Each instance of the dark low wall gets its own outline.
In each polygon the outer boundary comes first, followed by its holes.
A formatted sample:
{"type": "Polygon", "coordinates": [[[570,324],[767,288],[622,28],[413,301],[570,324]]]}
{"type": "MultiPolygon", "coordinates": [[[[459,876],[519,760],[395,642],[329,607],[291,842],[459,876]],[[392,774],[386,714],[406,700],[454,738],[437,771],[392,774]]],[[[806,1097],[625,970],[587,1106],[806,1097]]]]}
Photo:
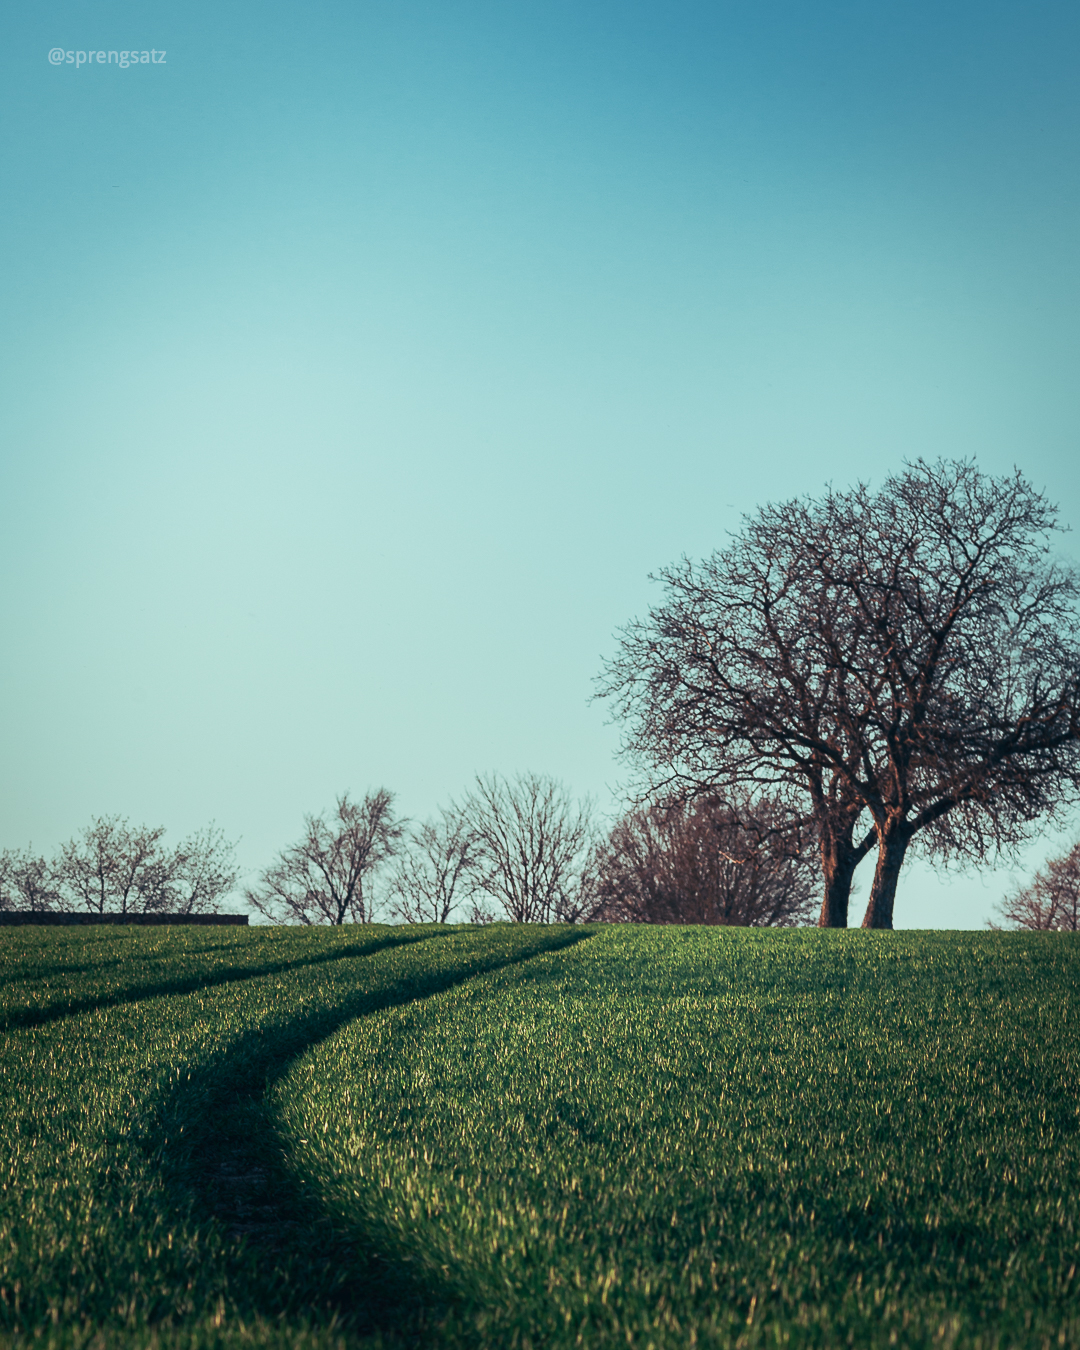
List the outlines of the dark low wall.
{"type": "Polygon", "coordinates": [[[234,925],[247,925],[250,917],[245,914],[123,914],[119,913],[0,911],[0,925],[100,925],[202,925],[211,926],[234,925]]]}

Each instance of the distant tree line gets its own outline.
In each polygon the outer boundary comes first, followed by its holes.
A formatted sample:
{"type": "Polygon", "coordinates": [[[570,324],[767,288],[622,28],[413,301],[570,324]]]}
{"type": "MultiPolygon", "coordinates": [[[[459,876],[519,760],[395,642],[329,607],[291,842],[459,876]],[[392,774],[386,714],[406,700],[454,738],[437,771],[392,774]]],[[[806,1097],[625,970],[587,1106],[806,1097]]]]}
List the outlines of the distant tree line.
{"type": "Polygon", "coordinates": [[[208,826],[170,849],[164,842],[165,827],[134,826],[117,815],[97,818],[80,834],[60,847],[51,859],[35,853],[32,849],[0,851],[0,910],[51,911],[135,914],[171,913],[192,914],[216,912],[223,898],[234,889],[238,876],[233,847],[215,825],[208,826]]]}
{"type": "Polygon", "coordinates": [[[688,805],[677,800],[632,808],[606,833],[601,830],[589,802],[576,801],[559,781],[537,773],[516,776],[480,775],[464,797],[423,822],[398,821],[392,813],[392,794],[380,789],[357,802],[344,795],[330,814],[307,818],[301,839],[281,855],[244,894],[253,907],[272,921],[308,923],[368,922],[377,908],[399,922],[614,922],[785,925],[808,921],[813,912],[811,855],[774,804],[759,801],[736,810],[713,798],[688,805]]]}
{"type": "MultiPolygon", "coordinates": [[[[776,808],[760,802],[737,812],[715,799],[634,806],[608,831],[602,831],[590,801],[578,801],[553,777],[528,773],[513,777],[479,775],[465,796],[420,823],[397,817],[392,793],[381,788],[356,799],[345,792],[331,811],[306,817],[301,834],[241,893],[252,908],[272,922],[310,924],[368,923],[381,916],[405,923],[490,922],[550,923],[587,921],[783,925],[807,921],[812,911],[809,850],[792,848],[793,835],[776,808]]],[[[234,846],[212,825],[170,848],[163,827],[135,826],[117,815],[98,818],[49,858],[28,849],[0,851],[0,909],[135,914],[217,912],[238,886],[234,846]]]]}
{"type": "Polygon", "coordinates": [[[397,922],[444,923],[453,919],[485,924],[499,917],[514,922],[570,922],[584,918],[591,897],[590,874],[594,837],[589,803],[575,803],[566,789],[553,778],[526,773],[511,780],[498,775],[479,776],[462,801],[443,808],[433,819],[418,823],[396,819],[392,811],[393,796],[383,788],[356,802],[342,795],[332,813],[307,818],[301,839],[281,855],[244,894],[252,906],[272,921],[310,923],[370,922],[378,906],[397,922]]]}
{"type": "MultiPolygon", "coordinates": [[[[393,794],[382,788],[355,801],[343,793],[332,812],[306,817],[303,833],[243,892],[248,903],[271,922],[310,924],[369,923],[380,915],[402,923],[494,922],[617,922],[786,927],[814,922],[814,838],[802,839],[779,804],[765,799],[730,804],[711,796],[634,805],[602,832],[588,802],[578,802],[551,777],[526,773],[510,780],[496,775],[477,777],[473,789],[426,821],[408,822],[393,815],[393,794]]],[[[217,912],[237,885],[234,846],[212,825],[169,849],[162,827],[136,827],[116,816],[97,819],[48,859],[29,850],[0,852],[0,910],[149,914],[217,912]]],[[[1002,901],[999,915],[1008,927],[1075,932],[1080,926],[1080,847],[1079,843],[1002,901]]]]}

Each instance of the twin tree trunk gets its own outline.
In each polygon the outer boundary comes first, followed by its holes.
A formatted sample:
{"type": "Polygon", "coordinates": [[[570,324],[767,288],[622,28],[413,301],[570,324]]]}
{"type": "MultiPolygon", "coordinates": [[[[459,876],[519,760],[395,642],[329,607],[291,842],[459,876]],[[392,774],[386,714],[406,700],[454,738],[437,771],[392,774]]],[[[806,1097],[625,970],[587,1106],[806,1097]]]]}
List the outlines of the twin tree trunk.
{"type": "MultiPolygon", "coordinates": [[[[869,929],[892,929],[894,902],[898,878],[913,831],[906,822],[890,822],[878,839],[878,858],[870,897],[861,927],[869,929]]],[[[867,851],[865,845],[857,847],[852,844],[850,835],[838,839],[823,835],[821,845],[825,890],[818,926],[824,928],[847,928],[850,892],[856,867],[867,851]]]]}

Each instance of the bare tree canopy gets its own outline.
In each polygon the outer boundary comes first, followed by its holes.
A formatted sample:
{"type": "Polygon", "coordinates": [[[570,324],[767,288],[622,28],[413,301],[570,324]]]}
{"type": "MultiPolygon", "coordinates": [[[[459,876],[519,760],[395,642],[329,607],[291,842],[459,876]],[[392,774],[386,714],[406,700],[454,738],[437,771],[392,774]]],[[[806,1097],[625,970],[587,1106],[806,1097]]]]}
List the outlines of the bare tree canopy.
{"type": "Polygon", "coordinates": [[[96,913],[140,913],[166,909],[170,862],[163,845],[164,827],[131,826],[130,822],[117,816],[98,817],[79,835],[61,847],[56,864],[61,909],[84,910],[96,913]]]}
{"type": "Polygon", "coordinates": [[[813,914],[812,868],[784,825],[783,815],[770,803],[745,804],[740,812],[716,799],[700,799],[634,808],[618,822],[599,854],[595,907],[590,917],[648,923],[682,923],[745,926],[790,926],[811,921],[813,914]]]}
{"type": "MultiPolygon", "coordinates": [[[[511,780],[498,775],[480,776],[458,810],[475,840],[476,858],[475,885],[513,922],[549,923],[553,921],[572,922],[582,917],[586,903],[586,879],[593,839],[590,804],[573,802],[566,788],[551,777],[525,773],[511,780]]],[[[473,917],[481,920],[489,916],[478,909],[473,917]]]]}
{"type": "Polygon", "coordinates": [[[7,850],[0,851],[0,911],[19,910],[37,913],[52,910],[59,899],[53,865],[48,860],[28,850],[7,850]]]}
{"type": "Polygon", "coordinates": [[[212,824],[182,842],[172,855],[167,891],[167,907],[170,912],[188,914],[216,912],[223,897],[234,889],[239,875],[234,856],[234,846],[227,841],[222,831],[212,824]]]}
{"type": "Polygon", "coordinates": [[[1051,860],[1036,875],[1030,884],[1006,897],[1000,907],[1000,913],[1007,926],[1020,929],[1075,932],[1080,930],[1080,840],[1064,856],[1051,860]]]}
{"type": "Polygon", "coordinates": [[[474,870],[478,859],[478,843],[476,835],[458,810],[442,810],[436,819],[424,822],[410,830],[398,859],[390,887],[389,903],[391,915],[401,921],[411,923],[446,923],[464,897],[470,892],[474,870]]]}
{"type": "Polygon", "coordinates": [[[599,686],[627,727],[624,751],[642,769],[649,786],[731,794],[764,791],[811,821],[819,839],[825,891],[820,923],[845,926],[852,876],[861,859],[876,849],[877,866],[864,926],[890,928],[898,874],[914,837],[932,854],[978,860],[1027,838],[1032,823],[1074,801],[1080,784],[1080,633],[1077,574],[1049,556],[1057,511],[1018,474],[992,479],[969,463],[919,461],[872,493],[867,486],[765,507],[747,521],[730,546],[699,565],[686,560],[662,572],[664,602],[628,629],[599,686]]]}
{"type": "Polygon", "coordinates": [[[67,911],[85,910],[96,913],[214,912],[236,883],[237,875],[232,846],[212,824],[171,850],[164,845],[164,827],[132,826],[128,820],[113,816],[96,818],[82,833],[61,847],[50,872],[57,905],[67,911]]]}
{"type": "Polygon", "coordinates": [[[83,832],[62,846],[51,864],[24,854],[20,872],[23,901],[31,908],[57,907],[68,912],[84,910],[95,913],[213,912],[234,885],[237,878],[232,846],[212,824],[171,850],[164,845],[164,827],[132,826],[128,820],[112,816],[96,818],[83,832]]]}
{"type": "Polygon", "coordinates": [[[383,788],[367,794],[360,802],[351,801],[347,792],[339,798],[333,814],[306,817],[303,836],[298,843],[283,851],[278,860],[265,870],[256,886],[245,891],[247,901],[273,922],[340,925],[346,922],[366,923],[372,921],[371,904],[364,888],[374,872],[396,852],[404,827],[392,814],[393,794],[383,788]]]}

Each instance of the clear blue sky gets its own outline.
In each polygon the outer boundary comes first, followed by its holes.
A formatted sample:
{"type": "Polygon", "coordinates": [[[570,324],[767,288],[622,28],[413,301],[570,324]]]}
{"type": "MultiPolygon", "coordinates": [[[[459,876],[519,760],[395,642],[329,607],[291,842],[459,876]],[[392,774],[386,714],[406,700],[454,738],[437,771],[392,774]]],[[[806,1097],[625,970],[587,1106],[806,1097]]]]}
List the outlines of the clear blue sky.
{"type": "MultiPolygon", "coordinates": [[[[703,555],[760,502],[883,475],[909,456],[974,456],[993,473],[1018,465],[1080,525],[1078,176],[1080,15],[1073,4],[605,3],[564,2],[182,3],[47,2],[5,8],[0,52],[2,360],[0,364],[0,845],[51,848],[98,814],[116,812],[181,833],[216,818],[255,870],[343,788],[392,787],[404,812],[422,816],[484,769],[549,771],[609,806],[617,734],[588,696],[615,629],[649,603],[648,573],[682,554],[703,555]],[[48,63],[52,50],[164,50],[165,61],[128,67],[48,63]]],[[[955,882],[920,871],[901,881],[899,924],[980,925],[1008,877],[955,882]]]]}

